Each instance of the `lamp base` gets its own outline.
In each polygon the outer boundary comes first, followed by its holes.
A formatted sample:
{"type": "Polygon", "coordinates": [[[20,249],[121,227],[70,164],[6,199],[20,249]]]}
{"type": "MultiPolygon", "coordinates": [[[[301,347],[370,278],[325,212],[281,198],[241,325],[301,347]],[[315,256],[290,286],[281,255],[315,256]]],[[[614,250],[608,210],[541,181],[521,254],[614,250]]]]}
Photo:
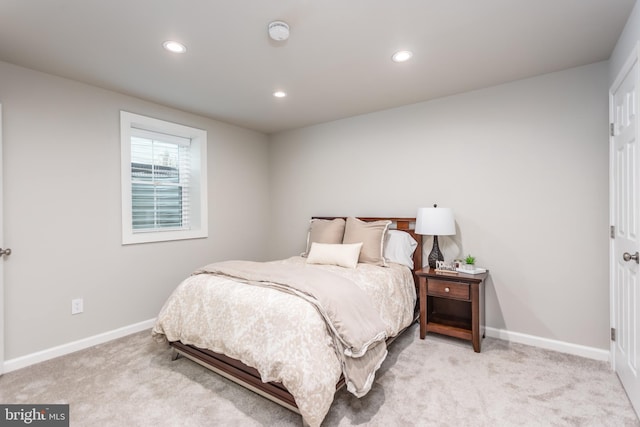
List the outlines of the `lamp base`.
{"type": "Polygon", "coordinates": [[[443,255],[440,250],[438,244],[438,236],[433,236],[433,247],[428,257],[428,261],[429,267],[436,269],[436,261],[444,261],[444,259],[443,255]]]}

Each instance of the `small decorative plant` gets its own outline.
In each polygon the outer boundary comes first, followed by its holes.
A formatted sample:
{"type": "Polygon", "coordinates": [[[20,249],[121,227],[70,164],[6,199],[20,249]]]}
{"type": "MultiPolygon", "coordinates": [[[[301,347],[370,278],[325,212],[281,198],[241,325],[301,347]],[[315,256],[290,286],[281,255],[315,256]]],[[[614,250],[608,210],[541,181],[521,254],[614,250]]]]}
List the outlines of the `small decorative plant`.
{"type": "Polygon", "coordinates": [[[465,259],[465,263],[468,265],[473,265],[475,264],[476,258],[473,256],[469,254],[465,259]]]}

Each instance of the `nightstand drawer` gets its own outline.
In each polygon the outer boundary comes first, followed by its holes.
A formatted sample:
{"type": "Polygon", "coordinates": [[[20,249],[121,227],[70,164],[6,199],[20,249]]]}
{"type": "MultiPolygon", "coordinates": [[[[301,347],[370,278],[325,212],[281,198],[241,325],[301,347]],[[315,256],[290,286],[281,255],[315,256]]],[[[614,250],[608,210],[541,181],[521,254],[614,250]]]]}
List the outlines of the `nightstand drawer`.
{"type": "Polygon", "coordinates": [[[467,300],[470,300],[470,286],[465,283],[432,279],[428,279],[427,284],[427,291],[428,295],[467,300]]]}

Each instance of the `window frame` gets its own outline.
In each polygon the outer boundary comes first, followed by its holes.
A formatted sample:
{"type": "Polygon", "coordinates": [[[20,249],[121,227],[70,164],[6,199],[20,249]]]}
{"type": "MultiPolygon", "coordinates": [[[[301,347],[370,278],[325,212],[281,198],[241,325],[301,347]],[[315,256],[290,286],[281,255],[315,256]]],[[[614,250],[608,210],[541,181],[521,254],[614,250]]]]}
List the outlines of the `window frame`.
{"type": "Polygon", "coordinates": [[[182,240],[208,237],[207,167],[207,131],[141,115],[120,110],[121,140],[121,184],[122,206],[122,245],[155,242],[182,240]],[[132,129],[140,129],[146,131],[165,134],[190,139],[191,174],[189,189],[190,193],[189,228],[178,230],[174,229],[138,230],[133,230],[132,214],[131,145],[132,129]]]}

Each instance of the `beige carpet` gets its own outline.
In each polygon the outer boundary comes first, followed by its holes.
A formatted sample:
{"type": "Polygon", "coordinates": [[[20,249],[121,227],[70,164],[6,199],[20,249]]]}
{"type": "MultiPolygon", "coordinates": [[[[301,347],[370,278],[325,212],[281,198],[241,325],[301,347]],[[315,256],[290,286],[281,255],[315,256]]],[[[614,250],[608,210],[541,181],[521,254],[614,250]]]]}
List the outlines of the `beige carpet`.
{"type": "MultiPolygon", "coordinates": [[[[323,426],[640,426],[639,422],[616,376],[606,363],[487,338],[480,354],[473,353],[469,343],[432,335],[423,341],[418,339],[418,327],[414,325],[390,347],[390,354],[379,372],[372,391],[360,400],[343,390],[339,391],[323,426]]],[[[184,358],[171,362],[169,347],[154,342],[147,331],[0,376],[0,403],[20,403],[39,404],[70,403],[71,426],[301,426],[301,417],[215,374],[184,358]]]]}

